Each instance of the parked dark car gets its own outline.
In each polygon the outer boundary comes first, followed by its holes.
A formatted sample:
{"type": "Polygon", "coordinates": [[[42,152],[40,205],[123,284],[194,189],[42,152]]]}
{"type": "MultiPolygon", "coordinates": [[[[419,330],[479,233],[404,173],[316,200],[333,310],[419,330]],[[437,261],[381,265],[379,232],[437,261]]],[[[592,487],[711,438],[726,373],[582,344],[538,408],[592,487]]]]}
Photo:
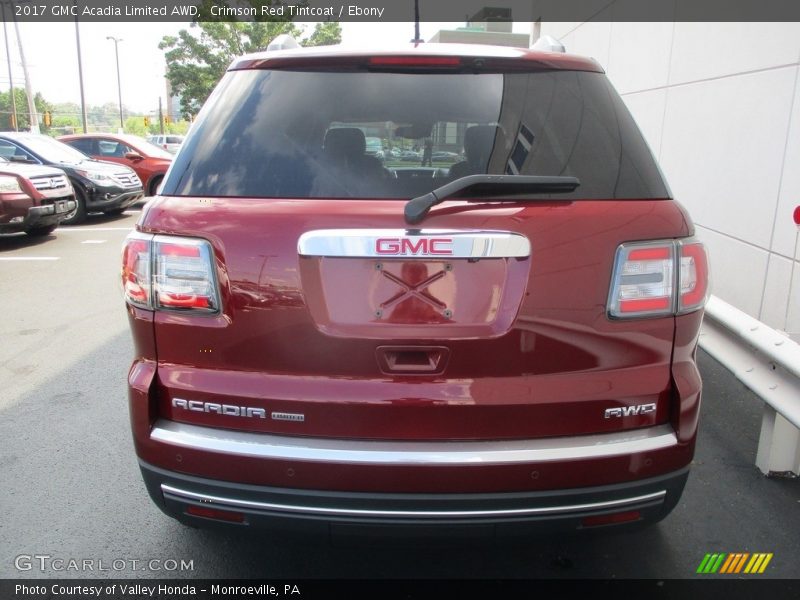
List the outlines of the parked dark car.
{"type": "Polygon", "coordinates": [[[173,159],[173,155],[141,138],[132,135],[92,133],[61,136],[58,140],[95,159],[124,165],[134,170],[141,181],[146,194],[150,196],[155,195],[160,184],[173,159]]]}
{"type": "Polygon", "coordinates": [[[63,223],[71,225],[83,221],[89,212],[103,212],[109,214],[117,214],[144,197],[141,181],[133,170],[123,166],[95,160],[67,145],[45,135],[26,133],[2,132],[0,136],[0,156],[13,162],[53,166],[63,170],[68,176],[75,192],[76,206],[67,216],[63,223]]]}
{"type": "Polygon", "coordinates": [[[24,232],[31,236],[43,236],[52,233],[58,225],[76,206],[73,189],[65,172],[55,168],[13,163],[0,158],[0,233],[24,232]]]}
{"type": "Polygon", "coordinates": [[[331,47],[259,53],[236,59],[197,118],[162,187],[124,243],[122,281],[136,351],[128,376],[132,435],[149,495],[164,512],[187,524],[245,527],[296,527],[331,535],[375,532],[422,536],[468,528],[480,535],[622,527],[657,522],[673,509],[681,496],[694,452],[702,388],[694,357],[708,289],[707,257],[688,214],[673,197],[634,120],[597,63],[582,57],[509,48],[424,44],[402,50],[359,52],[331,47]],[[431,138],[433,146],[464,147],[464,160],[404,177],[365,152],[364,132],[378,122],[397,146],[431,138]]]}

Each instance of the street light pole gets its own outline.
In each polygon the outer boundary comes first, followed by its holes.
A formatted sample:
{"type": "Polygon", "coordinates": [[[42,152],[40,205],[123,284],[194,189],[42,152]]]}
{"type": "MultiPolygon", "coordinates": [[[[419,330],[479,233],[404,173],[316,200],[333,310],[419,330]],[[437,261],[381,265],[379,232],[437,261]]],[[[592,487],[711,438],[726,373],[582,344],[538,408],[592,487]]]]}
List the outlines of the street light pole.
{"type": "Polygon", "coordinates": [[[84,90],[84,84],[82,66],[82,58],[79,27],[78,18],[76,14],[75,19],[75,28],[76,44],[78,64],[79,84],[81,104],[81,110],[83,133],[88,133],[87,113],[84,90]]]}
{"type": "Polygon", "coordinates": [[[121,80],[119,62],[118,47],[118,43],[124,41],[120,38],[117,38],[113,36],[107,36],[106,40],[113,40],[115,45],[116,66],[117,70],[118,86],[119,107],[120,123],[120,133],[122,133],[124,129],[123,118],[123,114],[121,90],[121,80]]]}
{"type": "Polygon", "coordinates": [[[13,113],[13,127],[15,131],[18,131],[18,120],[16,100],[13,84],[12,71],[12,66],[8,38],[8,34],[6,26],[5,5],[4,3],[0,4],[0,9],[2,9],[2,15],[6,52],[7,56],[9,79],[9,87],[13,113]]]}

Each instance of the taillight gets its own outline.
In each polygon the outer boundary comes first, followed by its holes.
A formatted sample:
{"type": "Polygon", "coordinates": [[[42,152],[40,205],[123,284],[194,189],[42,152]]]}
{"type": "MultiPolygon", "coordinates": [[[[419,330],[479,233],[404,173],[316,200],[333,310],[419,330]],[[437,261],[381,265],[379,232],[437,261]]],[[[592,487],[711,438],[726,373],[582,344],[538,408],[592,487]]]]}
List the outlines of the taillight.
{"type": "Polygon", "coordinates": [[[209,242],[199,239],[158,235],[152,236],[133,232],[127,239],[123,251],[123,283],[126,301],[140,307],[161,310],[181,310],[207,312],[217,312],[220,305],[213,265],[213,253],[209,242]]]}
{"type": "Polygon", "coordinates": [[[653,317],[680,314],[696,310],[704,306],[708,291],[708,269],[705,250],[702,244],[692,239],[622,244],[617,251],[608,305],[609,316],[616,318],[653,317]]]}
{"type": "Polygon", "coordinates": [[[680,314],[690,312],[698,309],[705,305],[709,291],[709,274],[707,256],[705,248],[702,244],[692,240],[677,242],[680,253],[679,280],[679,300],[677,312],[680,314]]]}
{"type": "Polygon", "coordinates": [[[127,238],[123,247],[123,258],[122,281],[125,298],[130,304],[144,308],[151,308],[151,275],[150,246],[153,235],[145,235],[134,231],[127,238]]]}

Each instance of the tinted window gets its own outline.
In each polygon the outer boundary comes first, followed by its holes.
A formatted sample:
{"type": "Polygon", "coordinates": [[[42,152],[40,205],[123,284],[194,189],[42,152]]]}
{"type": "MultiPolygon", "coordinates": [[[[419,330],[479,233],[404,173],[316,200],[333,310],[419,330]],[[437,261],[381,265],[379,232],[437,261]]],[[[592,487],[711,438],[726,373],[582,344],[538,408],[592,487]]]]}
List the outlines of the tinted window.
{"type": "Polygon", "coordinates": [[[70,140],[63,142],[69,145],[83,153],[87,155],[97,154],[94,147],[94,140],[86,138],[84,139],[78,139],[70,140]]]}
{"type": "Polygon", "coordinates": [[[133,151],[129,146],[116,140],[108,139],[99,139],[98,142],[99,156],[104,157],[124,158],[126,154],[133,151]]]}
{"type": "Polygon", "coordinates": [[[28,152],[11,142],[4,140],[0,140],[0,156],[10,161],[14,156],[18,159],[23,159],[34,162],[40,162],[28,152]]]}
{"type": "Polygon", "coordinates": [[[20,144],[25,146],[30,151],[38,154],[46,161],[52,163],[57,163],[61,162],[70,163],[81,162],[86,160],[87,156],[64,143],[55,140],[44,135],[27,135],[20,138],[20,144]]]}
{"type": "Polygon", "coordinates": [[[431,74],[345,72],[339,73],[253,70],[228,73],[217,88],[187,137],[162,191],[166,195],[218,196],[407,198],[428,192],[456,178],[478,173],[578,176],[582,184],[574,193],[558,197],[613,198],[667,197],[668,192],[646,144],[619,97],[601,73],[553,71],[531,73],[431,74]]]}

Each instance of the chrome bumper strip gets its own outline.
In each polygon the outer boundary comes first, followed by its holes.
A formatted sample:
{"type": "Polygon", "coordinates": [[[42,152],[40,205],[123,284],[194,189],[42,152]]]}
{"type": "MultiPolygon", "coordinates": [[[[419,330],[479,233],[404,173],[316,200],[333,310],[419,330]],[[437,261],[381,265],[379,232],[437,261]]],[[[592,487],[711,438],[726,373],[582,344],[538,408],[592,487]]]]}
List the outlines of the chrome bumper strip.
{"type": "Polygon", "coordinates": [[[229,455],[268,459],[309,461],[336,464],[418,466],[471,466],[532,463],[602,458],[654,451],[676,446],[677,438],[671,426],[665,425],[629,431],[567,437],[542,438],[529,440],[485,441],[374,441],[282,436],[260,433],[224,430],[163,420],[157,421],[151,433],[151,439],[179,447],[229,455]]]}
{"type": "Polygon", "coordinates": [[[512,509],[474,510],[409,510],[363,509],[314,506],[303,506],[227,498],[183,490],[163,483],[160,488],[167,498],[182,501],[192,501],[204,504],[211,504],[225,508],[234,508],[298,514],[350,517],[399,518],[442,518],[522,516],[529,515],[565,515],[583,512],[592,512],[638,505],[649,502],[663,502],[666,495],[665,490],[634,497],[588,503],[557,506],[543,506],[512,509]]]}

